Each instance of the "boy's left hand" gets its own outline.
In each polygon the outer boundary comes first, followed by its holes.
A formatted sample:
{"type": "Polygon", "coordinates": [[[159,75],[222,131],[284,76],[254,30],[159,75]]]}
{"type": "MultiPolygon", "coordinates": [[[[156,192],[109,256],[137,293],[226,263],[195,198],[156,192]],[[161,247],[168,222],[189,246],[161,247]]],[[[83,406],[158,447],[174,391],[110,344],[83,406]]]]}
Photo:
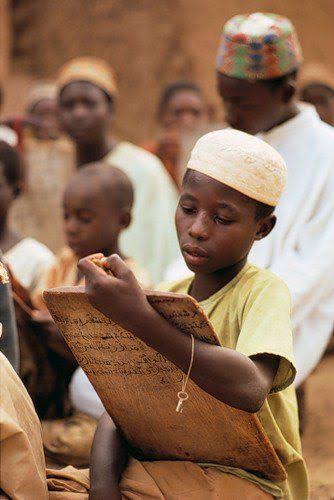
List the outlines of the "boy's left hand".
{"type": "Polygon", "coordinates": [[[103,258],[103,254],[95,254],[82,259],[78,262],[78,268],[85,277],[85,288],[88,299],[93,306],[116,323],[131,331],[135,328],[141,317],[151,309],[145,294],[136,279],[132,272],[118,255],[114,254],[104,260],[104,269],[100,268],[91,261],[92,258],[103,258]],[[106,273],[105,270],[111,271],[112,275],[106,273]]]}

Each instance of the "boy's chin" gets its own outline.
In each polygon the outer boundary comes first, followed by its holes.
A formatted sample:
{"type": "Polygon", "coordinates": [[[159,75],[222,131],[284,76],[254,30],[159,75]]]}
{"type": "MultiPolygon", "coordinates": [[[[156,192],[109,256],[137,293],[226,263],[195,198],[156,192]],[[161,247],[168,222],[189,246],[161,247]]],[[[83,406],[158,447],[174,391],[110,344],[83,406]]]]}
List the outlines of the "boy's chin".
{"type": "Polygon", "coordinates": [[[86,250],[78,245],[68,243],[69,248],[71,249],[78,259],[81,259],[85,257],[95,252],[91,252],[86,250]]]}

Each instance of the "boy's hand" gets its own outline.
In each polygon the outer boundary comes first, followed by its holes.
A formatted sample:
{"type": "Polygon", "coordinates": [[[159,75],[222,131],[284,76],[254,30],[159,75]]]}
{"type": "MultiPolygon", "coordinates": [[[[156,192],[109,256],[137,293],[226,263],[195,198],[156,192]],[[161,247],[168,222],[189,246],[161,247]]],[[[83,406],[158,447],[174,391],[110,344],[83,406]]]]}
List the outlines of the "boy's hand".
{"type": "Polygon", "coordinates": [[[104,269],[100,268],[92,262],[92,258],[103,258],[103,254],[96,254],[80,260],[78,264],[78,268],[85,277],[85,287],[87,296],[91,304],[102,313],[126,329],[133,331],[141,317],[150,311],[151,307],[148,302],[145,294],[140,286],[131,270],[127,267],[123,260],[116,254],[104,259],[103,264],[104,269]],[[112,275],[106,273],[106,271],[110,271],[112,275]]]}

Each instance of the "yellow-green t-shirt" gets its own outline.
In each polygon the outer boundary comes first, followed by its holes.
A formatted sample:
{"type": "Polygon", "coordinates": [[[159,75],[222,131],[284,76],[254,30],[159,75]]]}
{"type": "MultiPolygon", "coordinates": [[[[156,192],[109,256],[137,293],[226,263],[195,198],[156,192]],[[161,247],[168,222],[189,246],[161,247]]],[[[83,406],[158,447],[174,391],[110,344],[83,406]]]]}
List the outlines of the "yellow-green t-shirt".
{"type": "MultiPolygon", "coordinates": [[[[270,393],[261,409],[257,414],[267,435],[275,449],[287,473],[287,481],[278,485],[283,493],[283,497],[290,500],[304,500],[308,498],[308,476],[301,452],[297,404],[294,389],[292,385],[295,375],[290,314],[291,314],[290,295],[287,287],[284,282],[268,270],[262,270],[247,263],[242,270],[231,282],[200,304],[210,320],[223,346],[234,349],[248,357],[264,353],[279,356],[280,360],[279,367],[270,393]]],[[[162,284],[158,289],[179,293],[188,293],[193,278],[169,284],[162,284]]],[[[250,480],[261,483],[255,475],[250,480]]]]}

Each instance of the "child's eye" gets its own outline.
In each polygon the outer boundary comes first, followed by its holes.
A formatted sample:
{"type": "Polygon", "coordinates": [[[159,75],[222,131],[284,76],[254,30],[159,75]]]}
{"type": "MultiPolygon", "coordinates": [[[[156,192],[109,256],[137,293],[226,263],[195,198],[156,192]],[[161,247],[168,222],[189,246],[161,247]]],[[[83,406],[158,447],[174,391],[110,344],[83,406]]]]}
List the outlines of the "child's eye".
{"type": "Polygon", "coordinates": [[[184,213],[188,214],[192,214],[195,213],[195,209],[191,207],[186,207],[188,206],[181,205],[181,207],[184,213]]]}
{"type": "Polygon", "coordinates": [[[229,225],[233,223],[233,221],[231,220],[216,216],[215,218],[215,222],[217,222],[219,224],[225,225],[229,225]]]}
{"type": "Polygon", "coordinates": [[[80,218],[81,222],[85,224],[87,224],[91,223],[92,219],[93,218],[89,216],[85,216],[81,215],[80,218]]]}

